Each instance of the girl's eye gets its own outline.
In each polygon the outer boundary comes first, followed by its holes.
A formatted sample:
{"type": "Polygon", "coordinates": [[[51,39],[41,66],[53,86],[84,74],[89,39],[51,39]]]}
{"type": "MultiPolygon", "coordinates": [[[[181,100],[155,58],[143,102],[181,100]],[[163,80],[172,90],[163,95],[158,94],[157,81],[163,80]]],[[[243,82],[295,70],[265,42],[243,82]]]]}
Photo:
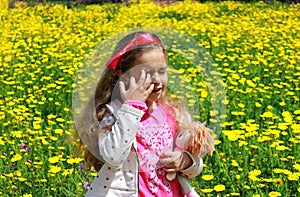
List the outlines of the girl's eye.
{"type": "Polygon", "coordinates": [[[157,73],[161,74],[165,74],[166,72],[166,70],[161,70],[157,73]]]}

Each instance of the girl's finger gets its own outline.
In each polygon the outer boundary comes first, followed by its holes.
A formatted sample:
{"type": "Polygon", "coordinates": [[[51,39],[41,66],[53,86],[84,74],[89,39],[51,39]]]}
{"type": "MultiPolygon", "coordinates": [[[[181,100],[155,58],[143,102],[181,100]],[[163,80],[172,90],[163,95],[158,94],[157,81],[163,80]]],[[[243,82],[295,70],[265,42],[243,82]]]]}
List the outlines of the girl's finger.
{"type": "Polygon", "coordinates": [[[140,78],[139,79],[137,83],[139,85],[140,85],[144,84],[146,76],[146,74],[145,70],[141,70],[140,78]]]}
{"type": "Polygon", "coordinates": [[[130,77],[130,86],[127,88],[131,88],[135,86],[136,85],[136,81],[134,77],[130,77]]]}
{"type": "Polygon", "coordinates": [[[148,85],[151,84],[151,75],[149,73],[146,75],[145,84],[146,86],[150,86],[148,85]]]}
{"type": "Polygon", "coordinates": [[[163,164],[166,165],[174,161],[174,158],[170,156],[163,155],[161,156],[159,161],[163,164]]]}
{"type": "MultiPolygon", "coordinates": [[[[167,158],[172,157],[177,153],[174,151],[168,151],[164,152],[161,156],[163,158],[167,158]]],[[[154,84],[153,83],[153,85],[154,85],[154,84]]]]}
{"type": "Polygon", "coordinates": [[[154,87],[154,84],[151,84],[147,90],[147,92],[146,90],[147,94],[149,94],[153,91],[154,87]]]}
{"type": "Polygon", "coordinates": [[[162,158],[158,161],[164,166],[168,165],[171,161],[169,158],[162,158]]]}
{"type": "Polygon", "coordinates": [[[125,86],[124,82],[122,80],[121,82],[120,80],[119,85],[120,94],[123,95],[126,93],[125,86]]]}
{"type": "Polygon", "coordinates": [[[175,169],[173,169],[169,168],[171,169],[165,168],[165,170],[167,173],[176,172],[178,171],[175,169]]]}

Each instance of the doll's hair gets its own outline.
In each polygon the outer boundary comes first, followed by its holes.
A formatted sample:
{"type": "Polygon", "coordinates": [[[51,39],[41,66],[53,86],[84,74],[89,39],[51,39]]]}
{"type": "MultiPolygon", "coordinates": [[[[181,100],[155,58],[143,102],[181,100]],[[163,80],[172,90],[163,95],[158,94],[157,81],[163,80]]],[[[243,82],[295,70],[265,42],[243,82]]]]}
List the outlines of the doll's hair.
{"type": "MultiPolygon", "coordinates": [[[[117,53],[137,36],[143,34],[150,34],[155,38],[161,41],[161,44],[156,42],[155,43],[139,46],[138,46],[127,52],[125,56],[118,62],[115,68],[106,67],[96,87],[94,102],[94,109],[87,109],[86,115],[90,117],[95,118],[97,122],[101,122],[104,116],[107,111],[106,105],[111,101],[112,93],[119,79],[120,75],[127,72],[132,67],[132,63],[139,57],[144,53],[152,50],[156,48],[160,48],[165,55],[167,62],[167,56],[164,47],[160,38],[155,34],[148,32],[144,32],[140,31],[138,32],[130,33],[119,41],[116,46],[113,52],[112,57],[117,53]],[[95,112],[96,108],[96,114],[90,114],[95,112]]],[[[177,118],[180,116],[182,109],[181,104],[169,96],[165,89],[160,99],[161,101],[166,107],[171,117],[176,120],[176,124],[180,126],[182,118],[177,118]]],[[[89,171],[93,166],[98,172],[103,164],[97,157],[92,154],[84,143],[80,139],[77,133],[78,140],[79,150],[83,150],[84,159],[87,165],[89,171]]],[[[97,132],[107,133],[111,130],[112,126],[111,125],[104,128],[97,132]]],[[[87,128],[85,132],[89,132],[89,129],[95,129],[95,127],[87,128]]],[[[94,144],[97,146],[97,143],[94,144]]]]}
{"type": "Polygon", "coordinates": [[[200,156],[202,159],[206,154],[211,155],[213,154],[214,148],[214,142],[213,131],[200,123],[194,122],[195,123],[191,123],[187,128],[189,132],[192,132],[192,138],[187,149],[190,153],[197,155],[201,155],[200,156]]]}

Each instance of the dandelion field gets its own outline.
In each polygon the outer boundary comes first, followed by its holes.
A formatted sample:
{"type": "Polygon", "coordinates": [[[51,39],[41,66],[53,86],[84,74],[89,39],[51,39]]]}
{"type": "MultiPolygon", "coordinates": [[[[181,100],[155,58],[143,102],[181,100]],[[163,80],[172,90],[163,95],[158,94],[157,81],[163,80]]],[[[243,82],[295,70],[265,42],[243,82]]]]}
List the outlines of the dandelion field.
{"type": "MultiPolygon", "coordinates": [[[[212,157],[206,156],[204,169],[200,175],[190,182],[202,196],[251,196],[255,197],[272,196],[298,196],[300,192],[300,79],[300,5],[266,4],[262,2],[252,3],[225,2],[219,3],[199,3],[187,1],[168,4],[143,3],[92,5],[68,8],[62,4],[27,6],[21,3],[16,4],[15,8],[7,8],[6,4],[1,4],[0,15],[1,44],[0,49],[0,143],[1,153],[0,196],[83,196],[96,173],[83,171],[83,157],[72,155],[76,141],[72,141],[72,125],[71,102],[73,83],[78,69],[82,63],[86,54],[100,42],[113,34],[138,26],[164,26],[182,31],[196,39],[211,55],[225,83],[227,100],[223,101],[227,106],[226,120],[223,126],[222,134],[217,137],[216,150],[212,157]]],[[[199,99],[206,99],[205,87],[198,85],[199,99]]],[[[196,75],[193,70],[188,70],[193,77],[196,75]]],[[[175,61],[180,66],[181,62],[175,61]]]]}

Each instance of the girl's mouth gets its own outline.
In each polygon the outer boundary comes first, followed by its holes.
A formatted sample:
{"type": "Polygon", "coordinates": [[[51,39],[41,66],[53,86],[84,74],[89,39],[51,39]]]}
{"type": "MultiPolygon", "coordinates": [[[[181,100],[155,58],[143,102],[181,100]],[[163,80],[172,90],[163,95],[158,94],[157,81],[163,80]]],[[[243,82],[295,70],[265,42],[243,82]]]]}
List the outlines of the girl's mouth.
{"type": "Polygon", "coordinates": [[[162,89],[163,88],[155,88],[157,89],[153,89],[152,93],[160,93],[162,89]]]}

